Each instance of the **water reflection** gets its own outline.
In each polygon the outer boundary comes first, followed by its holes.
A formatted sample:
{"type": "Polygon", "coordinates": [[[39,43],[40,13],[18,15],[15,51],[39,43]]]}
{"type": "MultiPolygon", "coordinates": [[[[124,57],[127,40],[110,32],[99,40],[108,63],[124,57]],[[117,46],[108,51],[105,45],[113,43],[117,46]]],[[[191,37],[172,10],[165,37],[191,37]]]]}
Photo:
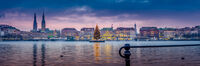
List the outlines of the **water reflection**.
{"type": "Polygon", "coordinates": [[[6,61],[10,61],[12,59],[9,57],[13,55],[11,54],[16,52],[13,52],[13,51],[12,47],[13,49],[12,45],[8,44],[0,44],[0,66],[2,65],[6,65],[6,61]]]}
{"type": "Polygon", "coordinates": [[[99,61],[101,59],[100,56],[100,52],[101,52],[100,48],[100,44],[98,43],[94,43],[93,49],[94,51],[94,56],[96,61],[99,61]]]}
{"type": "Polygon", "coordinates": [[[141,56],[141,48],[136,48],[136,55],[139,59],[141,56]]]}
{"type": "Polygon", "coordinates": [[[33,44],[33,66],[38,66],[36,65],[37,61],[37,44],[33,44]]]}
{"type": "Polygon", "coordinates": [[[111,51],[112,49],[110,44],[105,44],[104,49],[105,47],[104,51],[105,50],[104,52],[107,57],[107,59],[110,59],[111,53],[111,51]]]}
{"type": "Polygon", "coordinates": [[[93,47],[94,53],[95,61],[97,61],[97,62],[101,60],[105,60],[108,64],[112,58],[110,57],[112,56],[111,51],[112,53],[112,48],[110,44],[105,44],[104,46],[104,43],[102,47],[101,46],[102,44],[98,43],[94,43],[93,47]],[[101,47],[102,49],[103,47],[103,51],[101,51],[101,47]],[[102,52],[104,53],[101,53],[102,52]]]}
{"type": "MultiPolygon", "coordinates": [[[[38,57],[37,59],[38,54],[37,50],[38,50],[37,44],[33,44],[33,66],[37,66],[37,65],[38,60],[37,62],[38,57]]],[[[45,66],[45,57],[46,51],[45,44],[41,44],[41,66],[45,66]]]]}
{"type": "Polygon", "coordinates": [[[105,44],[104,49],[104,54],[107,56],[105,58],[107,63],[110,63],[110,59],[113,59],[111,57],[112,55],[111,54],[112,48],[110,44],[105,44]]]}
{"type": "Polygon", "coordinates": [[[42,66],[45,66],[45,53],[46,51],[45,44],[42,44],[41,47],[42,59],[41,58],[42,64],[42,66]]]}
{"type": "MultiPolygon", "coordinates": [[[[23,41],[19,42],[0,42],[0,66],[124,66],[125,63],[123,58],[120,57],[118,53],[119,48],[124,45],[124,42],[111,42],[99,43],[79,42],[59,42],[61,41],[55,42],[26,42],[23,41]]],[[[131,65],[138,66],[182,66],[180,65],[189,66],[200,66],[200,51],[200,46],[196,46],[192,47],[185,47],[165,48],[142,48],[132,49],[130,50],[132,54],[131,57],[131,65]],[[180,58],[184,58],[183,60],[180,58]]],[[[176,41],[170,42],[162,42],[156,41],[158,42],[138,42],[137,46],[138,45],[151,44],[180,44],[180,42],[174,42],[176,41]]],[[[129,44],[136,45],[135,41],[129,44]]],[[[190,42],[191,44],[194,43],[200,43],[198,42],[190,42]]],[[[188,43],[186,42],[182,42],[181,44],[188,43]]]]}

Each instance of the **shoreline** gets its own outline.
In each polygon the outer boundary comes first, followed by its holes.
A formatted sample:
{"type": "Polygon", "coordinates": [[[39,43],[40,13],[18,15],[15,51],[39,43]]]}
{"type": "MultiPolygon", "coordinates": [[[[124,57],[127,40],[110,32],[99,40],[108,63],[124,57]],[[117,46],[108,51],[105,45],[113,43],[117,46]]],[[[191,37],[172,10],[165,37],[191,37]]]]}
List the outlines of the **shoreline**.
{"type": "MultiPolygon", "coordinates": [[[[0,42],[9,41],[64,41],[69,42],[67,41],[72,42],[84,41],[89,42],[89,40],[0,40],[0,42]]],[[[196,39],[198,40],[146,40],[149,41],[200,41],[200,39],[196,39]]],[[[104,40],[107,41],[134,41],[136,40],[104,40]]],[[[141,41],[147,41],[145,40],[138,40],[141,41]]],[[[138,41],[136,41],[136,42],[137,42],[138,41]]]]}

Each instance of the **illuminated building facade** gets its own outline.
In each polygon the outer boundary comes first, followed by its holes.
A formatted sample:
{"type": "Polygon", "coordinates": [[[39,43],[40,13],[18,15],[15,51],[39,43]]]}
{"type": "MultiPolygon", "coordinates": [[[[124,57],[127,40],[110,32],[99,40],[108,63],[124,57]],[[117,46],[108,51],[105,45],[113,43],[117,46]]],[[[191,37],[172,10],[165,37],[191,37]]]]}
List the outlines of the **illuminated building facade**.
{"type": "Polygon", "coordinates": [[[115,36],[116,40],[133,40],[136,36],[135,37],[136,33],[135,35],[135,29],[131,27],[118,27],[115,31],[115,36]]]}
{"type": "Polygon", "coordinates": [[[78,40],[79,38],[79,32],[74,28],[66,28],[62,29],[61,33],[62,37],[67,39],[68,40],[78,40]]]}
{"type": "Polygon", "coordinates": [[[158,31],[157,27],[143,27],[141,28],[140,29],[140,33],[141,37],[144,37],[149,38],[155,40],[159,39],[159,29],[158,31]]]}
{"type": "Polygon", "coordinates": [[[80,35],[80,40],[92,40],[94,31],[94,28],[82,28],[79,35],[80,35]]]}
{"type": "Polygon", "coordinates": [[[114,34],[113,28],[112,27],[110,28],[105,28],[101,29],[101,39],[106,40],[116,40],[114,34]]]}

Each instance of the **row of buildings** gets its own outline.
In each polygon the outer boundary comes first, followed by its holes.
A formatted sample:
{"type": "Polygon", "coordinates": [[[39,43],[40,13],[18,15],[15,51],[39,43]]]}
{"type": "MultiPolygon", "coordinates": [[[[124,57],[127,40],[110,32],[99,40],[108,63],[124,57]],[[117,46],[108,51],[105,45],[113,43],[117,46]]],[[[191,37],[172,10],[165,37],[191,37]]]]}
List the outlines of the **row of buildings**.
{"type": "MultiPolygon", "coordinates": [[[[107,28],[103,28],[100,30],[101,34],[101,39],[104,40],[199,40],[200,38],[200,26],[196,26],[191,28],[190,27],[180,28],[165,28],[149,27],[144,27],[140,28],[139,33],[138,33],[136,29],[132,27],[119,27],[115,29],[112,28],[114,27],[107,28]]],[[[74,28],[64,28],[61,33],[61,37],[65,38],[66,37],[73,37],[74,40],[92,40],[93,38],[93,36],[94,28],[83,28],[79,31],[78,31],[74,28]]]]}
{"type": "MultiPolygon", "coordinates": [[[[166,28],[148,27],[144,27],[140,28],[139,32],[137,32],[136,24],[132,27],[118,27],[115,29],[114,30],[113,26],[100,29],[101,39],[102,40],[199,40],[200,38],[200,26],[191,27],[179,28],[166,28]]],[[[18,29],[14,27],[7,25],[0,25],[0,40],[86,40],[93,40],[94,38],[93,39],[94,28],[83,28],[79,31],[74,28],[65,28],[61,30],[51,30],[47,28],[46,27],[45,16],[43,12],[41,24],[41,29],[38,28],[36,14],[34,14],[33,27],[33,29],[29,32],[25,31],[21,31],[18,29]]]]}
{"type": "MultiPolygon", "coordinates": [[[[174,28],[166,28],[148,27],[144,27],[140,28],[139,33],[137,33],[136,29],[132,27],[119,27],[115,29],[112,28],[114,27],[104,28],[100,29],[101,37],[102,40],[199,40],[200,38],[200,26],[194,26],[196,27],[174,28]]],[[[33,32],[21,31],[18,29],[14,27],[7,25],[0,25],[0,33],[1,39],[8,40],[34,40],[39,39],[37,40],[46,39],[54,39],[71,40],[93,40],[93,38],[94,28],[83,28],[79,31],[74,28],[65,28],[60,31],[61,30],[48,30],[48,32],[33,32]]]]}
{"type": "Polygon", "coordinates": [[[194,27],[177,28],[165,28],[149,27],[144,27],[140,28],[140,35],[138,37],[139,39],[154,40],[199,40],[200,38],[200,26],[196,26],[194,27]]]}
{"type": "MultiPolygon", "coordinates": [[[[102,28],[100,31],[102,41],[103,40],[132,40],[136,37],[135,30],[134,28],[130,27],[118,27],[117,29],[113,29],[113,27],[109,27],[111,28],[102,28]]],[[[61,37],[64,38],[73,38],[68,40],[93,40],[94,38],[93,39],[94,28],[83,28],[79,31],[74,28],[65,28],[61,30],[61,37]]]]}

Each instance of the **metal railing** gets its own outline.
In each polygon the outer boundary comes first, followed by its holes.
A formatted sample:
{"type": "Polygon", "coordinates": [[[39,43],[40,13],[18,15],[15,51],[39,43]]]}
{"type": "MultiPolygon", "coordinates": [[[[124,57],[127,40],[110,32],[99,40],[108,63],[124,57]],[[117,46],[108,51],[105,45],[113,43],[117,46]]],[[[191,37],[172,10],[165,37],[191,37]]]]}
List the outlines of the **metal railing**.
{"type": "Polygon", "coordinates": [[[130,66],[130,60],[131,52],[129,51],[131,47],[132,48],[151,48],[164,47],[178,47],[191,46],[200,46],[200,44],[192,44],[178,45],[158,45],[144,46],[130,46],[130,44],[125,44],[124,46],[119,49],[119,55],[123,58],[125,58],[126,66],[130,66]],[[126,50],[124,52],[122,56],[121,50],[124,49],[126,50]]]}

